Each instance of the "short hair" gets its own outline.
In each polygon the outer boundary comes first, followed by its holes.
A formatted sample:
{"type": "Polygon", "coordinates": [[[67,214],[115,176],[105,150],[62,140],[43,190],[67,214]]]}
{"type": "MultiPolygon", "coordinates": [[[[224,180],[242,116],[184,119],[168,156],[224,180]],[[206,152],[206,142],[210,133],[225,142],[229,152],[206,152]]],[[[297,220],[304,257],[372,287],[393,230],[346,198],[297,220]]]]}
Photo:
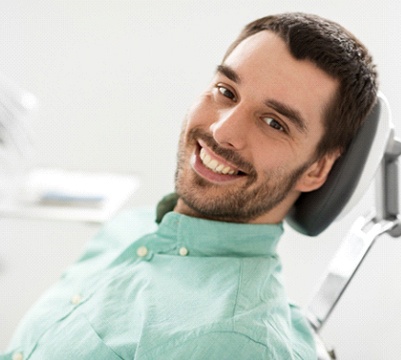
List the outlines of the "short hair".
{"type": "Polygon", "coordinates": [[[377,100],[377,73],[370,54],[365,46],[352,34],[339,24],[315,15],[300,13],[285,13],[283,14],[264,17],[248,24],[228,49],[224,57],[223,62],[238,45],[245,39],[261,31],[268,30],[276,34],[285,41],[292,56],[299,60],[305,59],[311,61],[320,69],[339,81],[339,87],[333,99],[326,109],[326,113],[323,120],[324,134],[316,149],[316,158],[321,157],[325,154],[338,150],[344,151],[361,126],[377,100]]]}

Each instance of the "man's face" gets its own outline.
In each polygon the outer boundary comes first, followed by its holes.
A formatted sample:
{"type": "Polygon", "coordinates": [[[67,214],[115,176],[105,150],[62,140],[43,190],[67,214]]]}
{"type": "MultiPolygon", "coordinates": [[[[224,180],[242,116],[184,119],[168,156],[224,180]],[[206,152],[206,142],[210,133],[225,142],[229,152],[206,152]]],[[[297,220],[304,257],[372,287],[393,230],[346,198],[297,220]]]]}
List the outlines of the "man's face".
{"type": "Polygon", "coordinates": [[[316,147],[323,134],[323,118],[326,108],[335,94],[339,83],[309,61],[294,59],[281,39],[272,32],[262,31],[242,41],[218,68],[210,86],[190,109],[185,120],[180,140],[176,178],[176,189],[180,199],[175,210],[190,215],[224,221],[266,223],[280,222],[301,192],[314,190],[322,184],[313,177],[322,174],[333,164],[314,157],[316,147]]]}

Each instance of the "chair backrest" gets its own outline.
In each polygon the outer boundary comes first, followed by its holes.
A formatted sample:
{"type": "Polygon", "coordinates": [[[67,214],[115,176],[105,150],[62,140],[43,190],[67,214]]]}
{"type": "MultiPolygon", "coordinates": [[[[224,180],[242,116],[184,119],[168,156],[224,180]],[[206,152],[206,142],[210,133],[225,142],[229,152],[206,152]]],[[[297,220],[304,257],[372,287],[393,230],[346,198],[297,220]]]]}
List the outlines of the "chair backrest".
{"type": "Polygon", "coordinates": [[[391,116],[389,105],[383,94],[380,93],[376,104],[372,111],[344,154],[336,161],[325,184],[317,190],[309,193],[303,193],[296,202],[287,216],[286,221],[297,231],[308,236],[316,236],[326,229],[336,218],[341,218],[353,208],[370,186],[379,167],[387,146],[392,129],[391,116]]]}

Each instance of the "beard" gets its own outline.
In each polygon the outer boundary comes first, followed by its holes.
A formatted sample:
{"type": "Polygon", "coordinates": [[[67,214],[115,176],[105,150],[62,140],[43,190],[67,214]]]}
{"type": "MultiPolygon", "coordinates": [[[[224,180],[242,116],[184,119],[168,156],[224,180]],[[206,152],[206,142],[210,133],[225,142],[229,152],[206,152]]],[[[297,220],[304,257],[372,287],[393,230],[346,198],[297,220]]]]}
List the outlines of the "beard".
{"type": "Polygon", "coordinates": [[[175,176],[175,188],[178,195],[187,206],[202,217],[221,221],[246,223],[272,210],[283,201],[294,187],[298,179],[310,165],[310,161],[291,171],[286,170],[282,167],[259,173],[255,169],[253,165],[245,160],[236,152],[230,149],[220,147],[215,141],[212,136],[202,130],[195,128],[188,132],[186,138],[184,129],[181,133],[177,158],[177,168],[175,176]],[[246,180],[239,184],[218,185],[210,182],[200,176],[191,168],[190,159],[193,154],[194,149],[198,146],[197,139],[200,139],[218,155],[237,167],[245,171],[246,180]]]}

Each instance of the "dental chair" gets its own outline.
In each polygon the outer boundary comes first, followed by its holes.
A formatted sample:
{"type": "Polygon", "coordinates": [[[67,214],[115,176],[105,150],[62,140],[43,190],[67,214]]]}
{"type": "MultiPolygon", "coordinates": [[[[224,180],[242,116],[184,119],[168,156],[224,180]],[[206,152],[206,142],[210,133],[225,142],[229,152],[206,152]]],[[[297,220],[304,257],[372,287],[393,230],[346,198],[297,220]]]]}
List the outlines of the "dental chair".
{"type": "Polygon", "coordinates": [[[317,236],[322,232],[335,220],[341,219],[352,209],[374,180],[376,184],[376,199],[374,209],[368,214],[360,217],[356,220],[340,246],[328,267],[320,285],[305,310],[305,314],[314,331],[319,360],[331,360],[336,359],[334,351],[326,348],[319,335],[321,328],[325,324],[348,285],[377,238],[385,233],[395,237],[401,236],[401,221],[398,205],[398,158],[401,153],[401,142],[395,138],[389,105],[384,96],[379,94],[377,103],[359,132],[355,137],[345,153],[335,164],[324,186],[314,192],[302,194],[286,218],[287,223],[298,232],[310,236],[317,236]]]}

